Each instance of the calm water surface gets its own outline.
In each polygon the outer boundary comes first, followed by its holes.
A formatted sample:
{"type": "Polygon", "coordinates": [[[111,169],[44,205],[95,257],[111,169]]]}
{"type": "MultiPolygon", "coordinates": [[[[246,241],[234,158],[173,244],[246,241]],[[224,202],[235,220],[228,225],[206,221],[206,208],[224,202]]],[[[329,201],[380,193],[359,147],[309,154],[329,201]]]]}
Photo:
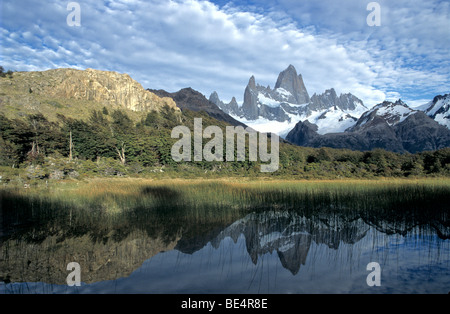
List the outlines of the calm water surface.
{"type": "Polygon", "coordinates": [[[273,211],[250,212],[232,221],[199,222],[191,216],[189,222],[177,223],[177,218],[164,215],[164,223],[150,217],[145,226],[125,233],[107,231],[99,237],[87,231],[76,234],[65,234],[57,230],[47,237],[33,237],[32,231],[3,235],[1,246],[0,294],[42,293],[262,293],[450,293],[450,229],[447,222],[434,217],[428,219],[400,216],[388,217],[384,214],[309,213],[273,211]],[[66,278],[70,272],[65,269],[69,262],[79,262],[81,269],[81,287],[68,287],[66,278]],[[373,269],[367,270],[367,265],[373,261],[381,265],[380,286],[369,286],[366,280],[373,269]],[[159,226],[152,229],[152,221],[159,226]]]}

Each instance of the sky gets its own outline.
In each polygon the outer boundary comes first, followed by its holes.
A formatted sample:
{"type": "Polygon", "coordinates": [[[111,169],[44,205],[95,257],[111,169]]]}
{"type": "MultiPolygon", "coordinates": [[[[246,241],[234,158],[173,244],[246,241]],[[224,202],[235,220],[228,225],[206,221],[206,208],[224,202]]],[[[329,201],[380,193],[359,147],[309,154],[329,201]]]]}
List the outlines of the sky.
{"type": "Polygon", "coordinates": [[[370,107],[384,101],[401,99],[413,107],[429,102],[435,95],[450,93],[450,1],[428,0],[377,0],[378,9],[368,8],[370,0],[257,0],[237,1],[217,0],[213,1],[189,0],[91,0],[76,1],[54,0],[1,0],[0,39],[0,63],[6,70],[23,71],[39,71],[57,68],[95,69],[129,74],[145,88],[158,89],[174,92],[186,87],[191,87],[208,97],[215,90],[223,101],[229,102],[233,96],[241,103],[249,78],[254,75],[258,84],[274,87],[279,73],[292,64],[302,77],[310,95],[323,93],[326,89],[334,88],[337,93],[352,93],[370,107]],[[367,20],[379,11],[379,26],[370,26],[367,20]],[[73,25],[74,13],[79,13],[80,26],[73,25]],[[73,9],[70,2],[79,4],[79,11],[73,9]]]}

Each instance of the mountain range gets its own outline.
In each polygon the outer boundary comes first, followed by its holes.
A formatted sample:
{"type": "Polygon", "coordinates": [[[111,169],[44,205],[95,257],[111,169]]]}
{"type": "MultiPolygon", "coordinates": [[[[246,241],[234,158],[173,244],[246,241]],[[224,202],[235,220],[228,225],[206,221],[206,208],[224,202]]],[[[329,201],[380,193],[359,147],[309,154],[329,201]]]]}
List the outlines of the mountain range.
{"type": "Polygon", "coordinates": [[[277,133],[283,139],[298,146],[343,148],[363,151],[380,148],[396,152],[418,152],[450,147],[450,94],[439,95],[429,102],[417,108],[412,108],[400,100],[393,102],[386,101],[368,109],[361,100],[350,93],[338,95],[332,87],[323,93],[310,96],[306,88],[301,74],[298,74],[294,66],[290,65],[280,73],[273,89],[269,86],[265,87],[257,84],[254,75],[250,78],[244,92],[244,101],[240,106],[234,97],[229,104],[221,101],[217,92],[213,92],[208,99],[201,93],[191,88],[184,88],[176,92],[145,89],[127,74],[89,69],[85,70],[63,69],[29,72],[15,72],[13,78],[1,80],[0,111],[10,117],[20,117],[30,113],[41,113],[53,120],[57,114],[81,117],[89,117],[91,109],[100,110],[105,106],[115,109],[126,109],[131,114],[136,113],[137,120],[139,112],[159,111],[166,106],[180,112],[187,110],[196,112],[203,111],[211,117],[235,126],[249,126],[258,131],[277,133]]]}
{"type": "Polygon", "coordinates": [[[217,92],[213,92],[210,97],[210,101],[216,104],[224,111],[237,119],[261,132],[274,131],[284,138],[295,126],[298,122],[307,120],[318,125],[318,132],[322,134],[343,131],[354,124],[360,115],[367,110],[362,101],[352,94],[342,94],[338,96],[333,88],[327,90],[322,94],[315,94],[310,97],[303,81],[301,74],[297,74],[295,67],[291,65],[279,74],[274,89],[257,84],[253,75],[245,89],[243,105],[239,106],[234,97],[228,105],[220,100],[217,92]],[[333,123],[328,122],[333,119],[333,123]]]}
{"type": "Polygon", "coordinates": [[[310,147],[321,147],[344,148],[356,150],[370,150],[376,148],[381,148],[396,152],[409,152],[413,153],[426,150],[434,150],[450,146],[450,94],[436,96],[432,101],[418,108],[413,109],[401,100],[394,102],[385,101],[371,108],[366,107],[360,99],[350,93],[338,95],[332,87],[321,94],[315,94],[310,97],[303,81],[302,74],[298,74],[294,66],[290,65],[279,74],[274,89],[257,84],[254,76],[251,77],[244,93],[244,100],[242,106],[237,103],[234,97],[230,103],[222,103],[216,91],[211,94],[210,101],[214,103],[226,113],[245,124],[261,132],[274,132],[293,144],[310,147]]]}

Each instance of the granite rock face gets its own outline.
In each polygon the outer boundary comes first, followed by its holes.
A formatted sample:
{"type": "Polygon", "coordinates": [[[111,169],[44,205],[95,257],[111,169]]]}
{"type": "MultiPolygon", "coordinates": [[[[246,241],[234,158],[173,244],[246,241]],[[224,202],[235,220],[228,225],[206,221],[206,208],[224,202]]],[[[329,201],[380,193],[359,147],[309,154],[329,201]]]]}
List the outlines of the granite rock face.
{"type": "Polygon", "coordinates": [[[265,87],[256,83],[256,78],[251,76],[244,92],[244,100],[242,106],[238,105],[235,98],[228,104],[222,102],[215,91],[210,95],[210,100],[214,103],[221,109],[229,114],[249,120],[255,120],[261,117],[273,121],[277,121],[281,122],[290,120],[289,113],[298,114],[298,108],[293,108],[288,104],[304,104],[309,102],[310,98],[301,75],[298,75],[294,67],[291,65],[279,74],[274,90],[269,86],[265,87]]]}
{"type": "Polygon", "coordinates": [[[311,98],[309,104],[310,110],[313,111],[328,109],[332,107],[338,108],[344,110],[353,110],[357,109],[357,105],[364,106],[362,101],[355,96],[349,93],[338,96],[334,88],[330,88],[332,89],[327,90],[322,94],[314,94],[311,98]]]}
{"type": "Polygon", "coordinates": [[[297,75],[296,69],[290,64],[287,69],[281,72],[279,75],[275,86],[275,90],[281,88],[289,92],[291,95],[287,98],[287,102],[293,103],[300,104],[308,103],[310,99],[301,75],[297,75]]]}
{"type": "Polygon", "coordinates": [[[106,105],[116,109],[129,109],[135,111],[144,111],[159,110],[166,105],[179,111],[174,101],[170,98],[161,98],[156,95],[145,90],[138,82],[134,80],[127,74],[122,74],[115,72],[102,71],[91,69],[84,70],[68,69],[55,69],[41,72],[18,72],[13,75],[22,83],[21,88],[25,89],[31,94],[44,95],[57,98],[74,99],[92,101],[106,105]]]}
{"type": "Polygon", "coordinates": [[[437,122],[422,112],[418,112],[415,114],[411,115],[402,122],[396,126],[395,130],[397,135],[401,140],[405,150],[412,153],[417,152],[435,150],[447,147],[450,147],[450,130],[437,122]]]}

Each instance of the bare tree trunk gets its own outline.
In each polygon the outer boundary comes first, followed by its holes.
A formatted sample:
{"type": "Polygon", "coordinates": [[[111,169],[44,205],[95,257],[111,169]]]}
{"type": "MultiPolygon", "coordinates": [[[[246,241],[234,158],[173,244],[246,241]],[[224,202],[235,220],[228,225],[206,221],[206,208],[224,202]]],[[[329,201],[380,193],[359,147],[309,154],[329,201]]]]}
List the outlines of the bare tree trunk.
{"type": "Polygon", "coordinates": [[[39,154],[39,147],[37,141],[33,141],[32,143],[32,147],[31,152],[32,156],[35,157],[39,154]]]}
{"type": "Polygon", "coordinates": [[[30,155],[34,157],[36,149],[35,145],[35,141],[33,141],[32,144],[32,148],[30,153],[32,154],[30,155]]]}
{"type": "Polygon", "coordinates": [[[31,161],[33,161],[38,157],[39,153],[39,147],[37,143],[37,141],[33,141],[31,151],[27,154],[31,161]]]}
{"type": "Polygon", "coordinates": [[[72,133],[70,130],[70,135],[69,150],[70,150],[69,155],[69,161],[72,161],[73,159],[73,144],[72,137],[72,133]]]}
{"type": "Polygon", "coordinates": [[[116,146],[116,150],[118,154],[120,160],[123,165],[125,165],[126,161],[125,152],[125,147],[124,143],[122,143],[121,152],[116,146]]]}

